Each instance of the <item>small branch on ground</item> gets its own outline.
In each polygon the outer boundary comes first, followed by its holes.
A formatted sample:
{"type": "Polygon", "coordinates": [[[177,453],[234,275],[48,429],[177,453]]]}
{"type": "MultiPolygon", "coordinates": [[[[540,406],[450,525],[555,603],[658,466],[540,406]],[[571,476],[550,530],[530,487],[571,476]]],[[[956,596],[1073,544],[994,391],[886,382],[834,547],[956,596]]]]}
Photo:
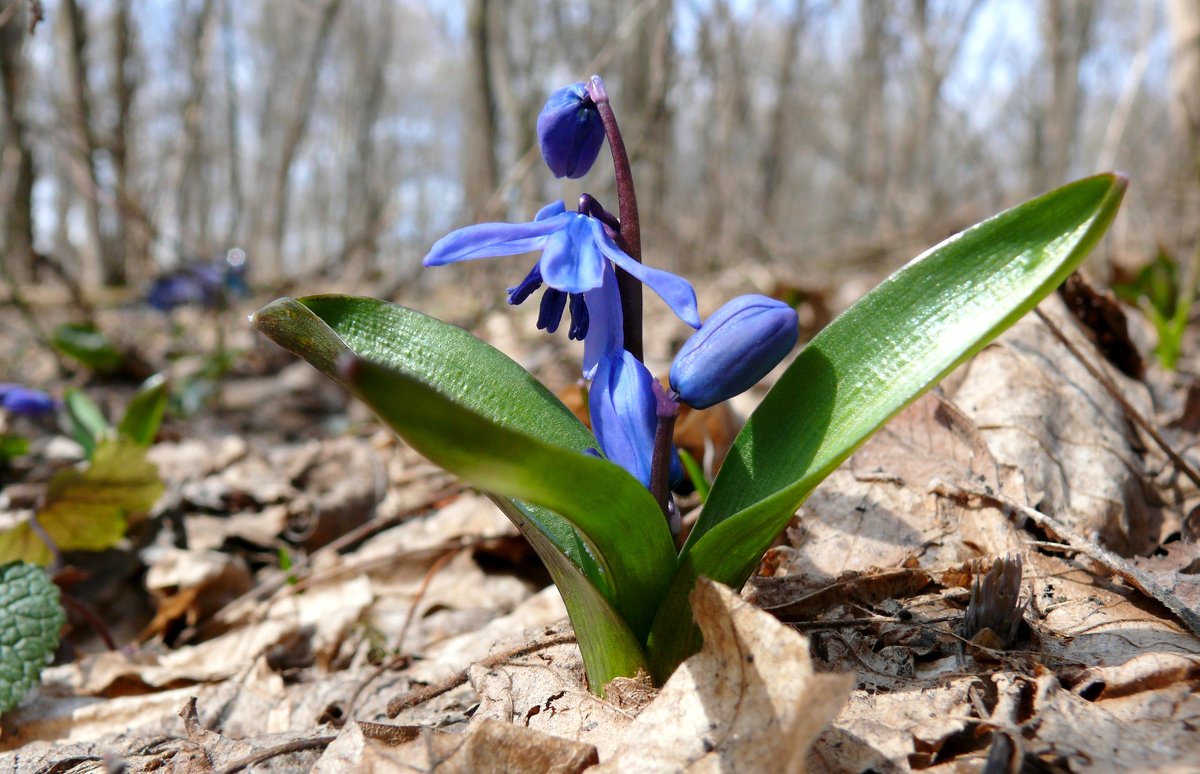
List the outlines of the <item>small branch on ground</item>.
{"type": "MultiPolygon", "coordinates": [[[[388,704],[387,713],[389,718],[394,718],[402,711],[418,705],[450,691],[466,683],[468,679],[468,670],[464,669],[439,682],[413,691],[399,697],[388,704]]],[[[574,632],[569,632],[552,636],[511,649],[492,654],[478,663],[485,667],[492,667],[514,658],[518,658],[553,646],[575,642],[576,638],[574,632]]]]}
{"type": "Polygon", "coordinates": [[[1150,423],[1122,394],[1120,389],[1107,374],[1094,364],[1068,339],[1061,329],[1040,310],[1035,308],[1034,312],[1042,322],[1055,337],[1090,373],[1122,408],[1129,420],[1149,435],[1168,457],[1179,472],[1186,476],[1200,488],[1200,473],[1170,446],[1170,445],[1150,423]]]}
{"type": "Polygon", "coordinates": [[[233,774],[251,766],[282,755],[314,749],[323,749],[335,740],[336,736],[321,736],[292,740],[276,746],[258,751],[221,769],[217,770],[217,774],[233,774]]]}
{"type": "Polygon", "coordinates": [[[1121,557],[1091,541],[1054,517],[994,494],[970,489],[942,481],[935,481],[930,489],[931,493],[961,502],[973,499],[985,505],[995,507],[1012,515],[1023,516],[1044,529],[1048,530],[1078,553],[1084,554],[1127,582],[1134,588],[1165,606],[1172,612],[1191,634],[1200,637],[1200,612],[1193,610],[1186,605],[1173,593],[1161,585],[1149,574],[1136,567],[1121,557]]]}

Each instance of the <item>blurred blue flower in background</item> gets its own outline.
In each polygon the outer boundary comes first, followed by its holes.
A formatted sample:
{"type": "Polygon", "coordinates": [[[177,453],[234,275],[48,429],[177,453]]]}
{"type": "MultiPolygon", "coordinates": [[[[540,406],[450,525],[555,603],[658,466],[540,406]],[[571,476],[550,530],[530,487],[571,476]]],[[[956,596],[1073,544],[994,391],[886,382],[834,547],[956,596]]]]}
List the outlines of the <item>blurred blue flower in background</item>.
{"type": "Polygon", "coordinates": [[[163,312],[169,312],[179,306],[194,305],[209,308],[222,307],[233,297],[248,297],[250,292],[245,280],[245,254],[241,249],[235,248],[207,264],[200,263],[183,266],[156,279],[146,295],[146,301],[150,306],[163,312]]]}
{"type": "Polygon", "coordinates": [[[54,411],[56,405],[54,399],[45,392],[10,383],[0,383],[0,407],[13,414],[25,416],[41,416],[54,411]]]}

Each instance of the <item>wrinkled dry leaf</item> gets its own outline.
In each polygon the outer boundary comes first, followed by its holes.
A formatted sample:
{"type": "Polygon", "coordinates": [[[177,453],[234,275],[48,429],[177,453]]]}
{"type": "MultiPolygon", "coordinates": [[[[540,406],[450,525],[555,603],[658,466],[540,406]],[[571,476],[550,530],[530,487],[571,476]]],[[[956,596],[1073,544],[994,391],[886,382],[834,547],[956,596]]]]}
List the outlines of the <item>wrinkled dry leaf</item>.
{"type": "Polygon", "coordinates": [[[704,648],[684,663],[655,698],[623,732],[620,750],[595,771],[766,771],[793,772],[803,770],[808,747],[841,708],[853,683],[853,675],[814,673],[807,639],[746,603],[727,588],[701,580],[692,596],[693,610],[704,637],[704,648]]]}
{"type": "Polygon", "coordinates": [[[397,746],[366,735],[360,727],[343,732],[317,764],[316,772],[370,771],[375,772],[434,772],[438,774],[470,774],[483,771],[510,772],[514,774],[576,774],[595,764],[598,758],[594,747],[496,720],[486,719],[476,724],[466,734],[448,734],[425,729],[414,739],[397,746]]]}
{"type": "Polygon", "coordinates": [[[981,489],[1005,492],[1014,486],[1014,476],[997,465],[975,425],[943,397],[928,393],[902,412],[826,480],[805,503],[798,526],[787,533],[793,550],[787,552],[787,575],[803,578],[815,590],[832,584],[837,578],[863,574],[875,569],[909,567],[916,563],[922,569],[940,569],[973,559],[1022,551],[1024,540],[1006,515],[996,508],[971,509],[928,493],[933,481],[963,481],[981,489]]]}
{"type": "MultiPolygon", "coordinates": [[[[1159,544],[1163,516],[1150,500],[1138,472],[1143,466],[1139,445],[1122,408],[1034,315],[1029,315],[947,381],[946,393],[978,426],[998,463],[1020,470],[1027,491],[1007,494],[1021,503],[1050,514],[1085,535],[1098,535],[1105,546],[1123,555],[1149,552],[1159,544]]],[[[1039,307],[1065,334],[1118,384],[1124,397],[1148,417],[1153,415],[1148,389],[1105,364],[1054,296],[1039,307]]]]}
{"type": "MultiPolygon", "coordinates": [[[[1033,707],[1030,747],[1052,751],[1066,760],[1070,770],[1084,772],[1193,771],[1200,758],[1200,735],[1195,731],[1200,719],[1200,697],[1197,679],[1149,683],[1149,689],[1090,701],[1064,688],[1053,675],[1042,675],[1037,681],[1033,707]]],[[[1130,672],[1135,666],[1131,664],[1123,668],[1130,672]]]]}
{"type": "Polygon", "coordinates": [[[612,754],[620,744],[619,732],[630,722],[630,715],[608,702],[599,699],[588,691],[578,647],[572,644],[545,649],[515,661],[491,667],[475,664],[469,671],[469,678],[479,697],[479,705],[471,725],[488,720],[509,723],[594,746],[602,757],[612,754]]]}

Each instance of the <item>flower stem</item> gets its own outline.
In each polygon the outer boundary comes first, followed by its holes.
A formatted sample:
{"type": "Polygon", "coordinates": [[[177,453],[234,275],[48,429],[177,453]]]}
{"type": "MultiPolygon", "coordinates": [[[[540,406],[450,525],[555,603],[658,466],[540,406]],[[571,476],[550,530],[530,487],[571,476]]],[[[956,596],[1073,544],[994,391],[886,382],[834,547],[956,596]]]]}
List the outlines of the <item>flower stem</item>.
{"type": "MultiPolygon", "coordinates": [[[[636,261],[641,262],[641,247],[640,224],[636,196],[628,154],[602,79],[594,74],[588,83],[587,90],[600,115],[614,163],[620,230],[618,236],[618,246],[636,261]]],[[[622,302],[624,347],[639,360],[643,360],[642,309],[642,285],[626,272],[617,268],[618,286],[622,302]]]]}
{"type": "Polygon", "coordinates": [[[656,400],[656,409],[657,421],[651,465],[651,475],[650,490],[667,519],[672,535],[677,535],[679,528],[679,514],[672,507],[669,486],[671,451],[675,424],[679,411],[679,404],[672,395],[665,390],[658,381],[653,381],[652,387],[656,400]]]}

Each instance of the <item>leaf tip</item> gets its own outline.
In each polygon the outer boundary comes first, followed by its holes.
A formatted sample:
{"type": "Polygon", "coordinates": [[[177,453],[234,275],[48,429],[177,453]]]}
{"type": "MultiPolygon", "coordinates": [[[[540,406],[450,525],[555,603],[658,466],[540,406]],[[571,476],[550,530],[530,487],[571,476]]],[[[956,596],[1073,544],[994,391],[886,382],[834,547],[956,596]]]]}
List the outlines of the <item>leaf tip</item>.
{"type": "Polygon", "coordinates": [[[248,315],[248,320],[252,327],[264,333],[270,328],[273,321],[285,307],[295,303],[293,298],[288,297],[280,297],[269,303],[255,312],[248,315]]]}

